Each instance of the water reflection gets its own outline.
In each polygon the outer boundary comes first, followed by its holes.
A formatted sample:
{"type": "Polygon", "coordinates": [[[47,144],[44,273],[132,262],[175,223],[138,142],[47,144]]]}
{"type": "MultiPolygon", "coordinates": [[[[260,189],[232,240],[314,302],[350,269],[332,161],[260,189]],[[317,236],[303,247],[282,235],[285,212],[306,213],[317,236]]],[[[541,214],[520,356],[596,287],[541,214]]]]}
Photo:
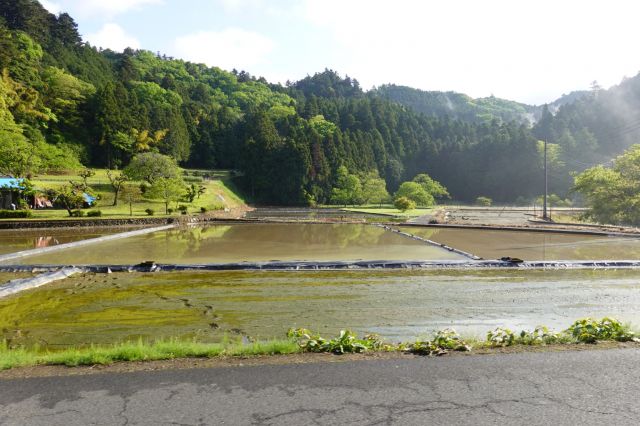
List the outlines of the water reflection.
{"type": "Polygon", "coordinates": [[[93,238],[105,235],[124,231],[120,228],[80,228],[74,229],[62,228],[60,229],[32,230],[24,229],[18,231],[10,230],[0,230],[0,254],[6,254],[29,249],[46,247],[93,238]]]}
{"type": "Polygon", "coordinates": [[[631,260],[640,258],[640,239],[631,237],[615,237],[539,232],[483,230],[470,229],[436,228],[403,227],[404,231],[466,251],[487,259],[496,259],[504,256],[517,257],[526,260],[631,260]]]}
{"type": "Polygon", "coordinates": [[[130,264],[150,260],[165,263],[219,263],[249,261],[292,260],[432,260],[465,259],[455,253],[398,235],[370,225],[333,224],[242,224],[238,225],[201,227],[165,231],[37,256],[26,258],[21,262],[32,264],[44,263],[51,264],[130,264]]]}

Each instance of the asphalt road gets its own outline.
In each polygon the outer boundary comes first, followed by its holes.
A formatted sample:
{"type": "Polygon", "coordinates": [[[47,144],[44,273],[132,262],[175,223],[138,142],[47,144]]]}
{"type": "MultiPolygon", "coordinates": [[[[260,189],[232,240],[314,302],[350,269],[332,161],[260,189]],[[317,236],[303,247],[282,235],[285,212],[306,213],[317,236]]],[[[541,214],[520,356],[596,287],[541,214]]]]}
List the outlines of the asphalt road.
{"type": "Polygon", "coordinates": [[[40,378],[0,381],[0,423],[6,425],[120,425],[149,424],[281,425],[334,424],[385,425],[492,424],[561,425],[640,424],[640,349],[564,352],[379,360],[349,362],[254,366],[40,378]]]}

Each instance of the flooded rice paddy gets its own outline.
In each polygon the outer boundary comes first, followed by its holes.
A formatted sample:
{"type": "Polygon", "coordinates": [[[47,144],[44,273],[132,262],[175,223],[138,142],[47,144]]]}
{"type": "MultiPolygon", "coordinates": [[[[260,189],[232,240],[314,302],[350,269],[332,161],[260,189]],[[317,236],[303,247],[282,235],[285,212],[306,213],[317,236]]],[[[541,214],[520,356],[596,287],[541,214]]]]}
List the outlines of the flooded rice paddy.
{"type": "Polygon", "coordinates": [[[21,262],[27,264],[134,264],[149,260],[161,263],[182,263],[187,264],[240,262],[244,261],[343,260],[460,260],[464,257],[435,246],[401,236],[378,227],[361,224],[240,224],[188,228],[165,231],[56,252],[24,258],[21,262]]]}
{"type": "Polygon", "coordinates": [[[19,230],[0,230],[0,255],[31,249],[47,247],[94,238],[115,233],[124,232],[123,228],[116,228],[111,227],[107,228],[58,228],[38,230],[23,229],[19,230]]]}
{"type": "MultiPolygon", "coordinates": [[[[640,270],[449,269],[435,270],[403,270],[171,272],[141,273],[85,274],[0,299],[0,337],[15,345],[51,347],[174,337],[216,342],[226,338],[261,339],[282,338],[289,327],[306,327],[330,336],[345,327],[361,333],[375,332],[391,340],[408,340],[450,326],[464,334],[480,336],[496,326],[531,329],[540,323],[561,330],[577,318],[611,316],[640,325],[640,270]]],[[[370,225],[325,224],[241,224],[175,229],[22,258],[24,264],[133,264],[145,261],[191,264],[281,260],[332,261],[347,260],[466,260],[453,252],[370,225]]],[[[639,259],[640,239],[551,233],[407,227],[403,230],[489,259],[509,256],[532,260],[570,260],[639,259]]],[[[56,243],[69,242],[111,233],[104,230],[67,230],[0,232],[0,253],[32,248],[40,238],[54,238],[56,243]]],[[[0,272],[0,284],[31,275],[0,272]]]]}
{"type": "Polygon", "coordinates": [[[344,327],[359,332],[375,332],[391,340],[409,340],[437,329],[453,327],[464,334],[480,336],[498,325],[520,330],[542,324],[558,329],[566,328],[576,318],[611,316],[638,324],[640,320],[640,270],[485,270],[257,272],[139,273],[86,274],[0,300],[0,328],[3,338],[13,345],[57,346],[115,342],[129,339],[169,337],[194,338],[203,341],[220,341],[225,336],[251,338],[282,338],[289,327],[306,327],[332,335],[344,327]]]}
{"type": "Polygon", "coordinates": [[[34,276],[34,274],[29,272],[0,272],[0,287],[4,285],[10,281],[23,278],[27,278],[33,276],[34,276]]]}
{"type": "Polygon", "coordinates": [[[486,259],[497,259],[504,256],[516,257],[526,260],[627,260],[640,259],[640,238],[632,237],[614,237],[546,232],[504,231],[500,230],[412,227],[402,227],[403,231],[453,247],[476,255],[486,259]]]}

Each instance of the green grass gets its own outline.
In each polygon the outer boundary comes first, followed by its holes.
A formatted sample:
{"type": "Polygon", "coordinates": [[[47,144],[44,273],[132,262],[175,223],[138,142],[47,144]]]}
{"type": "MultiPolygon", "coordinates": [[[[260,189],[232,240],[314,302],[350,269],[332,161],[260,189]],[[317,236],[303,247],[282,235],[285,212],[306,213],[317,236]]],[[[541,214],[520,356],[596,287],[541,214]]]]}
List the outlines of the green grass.
{"type": "MultiPolygon", "coordinates": [[[[221,210],[226,208],[233,209],[246,205],[244,200],[236,194],[229,175],[228,171],[211,171],[212,179],[195,184],[201,184],[206,187],[206,192],[190,204],[185,202],[171,203],[170,208],[176,209],[176,205],[184,204],[188,206],[188,212],[192,214],[200,213],[202,206],[210,211],[221,210]]],[[[85,209],[85,213],[92,210],[101,210],[102,217],[113,218],[120,218],[131,217],[128,203],[119,200],[117,206],[112,206],[114,199],[114,193],[109,183],[105,169],[95,169],[96,175],[88,179],[88,184],[100,199],[96,207],[85,209]]],[[[57,188],[69,184],[69,180],[82,181],[75,173],[61,175],[44,174],[33,177],[32,182],[38,190],[44,190],[50,188],[57,188]]],[[[155,211],[155,216],[165,216],[165,204],[160,200],[144,199],[133,204],[133,217],[147,217],[146,209],[151,209],[155,211]]],[[[62,209],[33,210],[33,219],[62,219],[69,218],[68,212],[62,209]]],[[[187,170],[189,177],[193,175],[193,170],[187,170]]],[[[172,215],[179,215],[177,211],[172,215]]]]}
{"type": "Polygon", "coordinates": [[[66,366],[101,365],[122,362],[165,360],[179,358],[212,358],[226,356],[247,356],[292,354],[305,352],[346,353],[377,352],[407,352],[423,355],[442,355],[452,351],[468,351],[500,347],[517,346],[592,344],[599,341],[640,342],[629,324],[624,324],[612,318],[605,317],[600,320],[588,318],[577,320],[567,329],[560,332],[550,331],[541,325],[534,330],[517,333],[505,328],[498,328],[488,333],[486,340],[464,339],[452,329],[439,330],[429,339],[419,338],[415,342],[394,344],[385,342],[376,335],[368,335],[362,338],[348,330],[342,330],[339,336],[329,339],[305,329],[291,329],[287,334],[289,339],[244,343],[240,341],[231,341],[227,338],[221,343],[205,343],[175,339],[146,342],[141,340],[110,345],[69,348],[56,351],[42,351],[37,348],[9,348],[6,341],[0,344],[0,370],[39,365],[62,365],[66,366]]]}
{"type": "Polygon", "coordinates": [[[422,216],[424,215],[433,214],[436,208],[419,208],[403,212],[388,205],[383,205],[383,207],[366,206],[362,207],[352,208],[343,208],[342,210],[354,212],[384,215],[388,216],[409,218],[422,216]]]}
{"type": "Polygon", "coordinates": [[[111,364],[115,362],[125,362],[164,360],[179,358],[211,358],[225,356],[248,356],[290,354],[302,352],[299,345],[291,340],[277,340],[257,342],[245,344],[240,342],[204,343],[174,339],[151,342],[145,342],[141,340],[136,342],[127,342],[105,346],[92,346],[80,348],[69,348],[56,351],[41,351],[36,348],[29,349],[21,348],[11,349],[7,347],[6,342],[0,346],[0,370],[21,367],[40,365],[58,365],[71,366],[111,364]]]}

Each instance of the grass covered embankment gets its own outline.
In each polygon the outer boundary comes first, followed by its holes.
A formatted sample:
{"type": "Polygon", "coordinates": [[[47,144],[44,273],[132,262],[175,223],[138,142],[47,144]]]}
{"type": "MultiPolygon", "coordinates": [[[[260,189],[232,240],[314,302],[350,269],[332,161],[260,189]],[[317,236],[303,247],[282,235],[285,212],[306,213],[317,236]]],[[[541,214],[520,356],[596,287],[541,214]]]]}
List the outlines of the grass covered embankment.
{"type": "Polygon", "coordinates": [[[613,318],[604,318],[597,320],[588,318],[577,320],[567,329],[560,332],[549,331],[546,327],[540,326],[533,330],[516,333],[508,329],[499,327],[487,333],[486,340],[464,339],[452,329],[439,330],[429,339],[418,339],[414,342],[393,344],[385,342],[376,335],[368,335],[361,338],[346,329],[334,338],[326,338],[304,329],[290,329],[286,339],[245,343],[241,342],[205,343],[172,339],[153,342],[126,342],[112,345],[69,348],[57,351],[41,351],[36,348],[9,348],[5,342],[0,347],[0,370],[41,365],[62,365],[71,367],[85,365],[104,365],[119,362],[153,361],[189,358],[242,357],[265,355],[281,355],[301,353],[331,353],[336,354],[378,352],[409,353],[419,355],[438,356],[453,352],[471,352],[478,350],[486,354],[488,349],[503,349],[509,347],[568,347],[579,344],[594,344],[600,342],[640,342],[628,324],[623,324],[613,318]]]}
{"type": "MultiPolygon", "coordinates": [[[[200,214],[203,208],[209,212],[241,209],[246,208],[245,200],[237,194],[228,171],[206,171],[183,170],[182,176],[187,186],[192,184],[204,187],[204,192],[191,203],[184,201],[172,202],[169,207],[173,209],[173,215],[180,215],[177,205],[186,205],[188,214],[200,214]],[[204,173],[209,177],[203,178],[204,173]]],[[[155,216],[165,216],[165,205],[162,200],[147,198],[143,195],[130,205],[123,197],[119,199],[116,206],[113,206],[115,192],[107,176],[107,169],[94,169],[95,175],[87,178],[87,183],[91,190],[99,199],[96,206],[88,209],[84,209],[85,213],[98,210],[101,212],[101,217],[112,218],[149,217],[147,210],[153,210],[155,216]]],[[[58,189],[72,182],[81,182],[82,178],[74,171],[67,174],[44,174],[35,176],[31,181],[38,192],[43,192],[48,189],[58,189]]],[[[32,210],[32,219],[69,219],[69,213],[63,209],[47,209],[32,210]]],[[[143,182],[131,181],[126,184],[138,186],[143,182]]]]}

